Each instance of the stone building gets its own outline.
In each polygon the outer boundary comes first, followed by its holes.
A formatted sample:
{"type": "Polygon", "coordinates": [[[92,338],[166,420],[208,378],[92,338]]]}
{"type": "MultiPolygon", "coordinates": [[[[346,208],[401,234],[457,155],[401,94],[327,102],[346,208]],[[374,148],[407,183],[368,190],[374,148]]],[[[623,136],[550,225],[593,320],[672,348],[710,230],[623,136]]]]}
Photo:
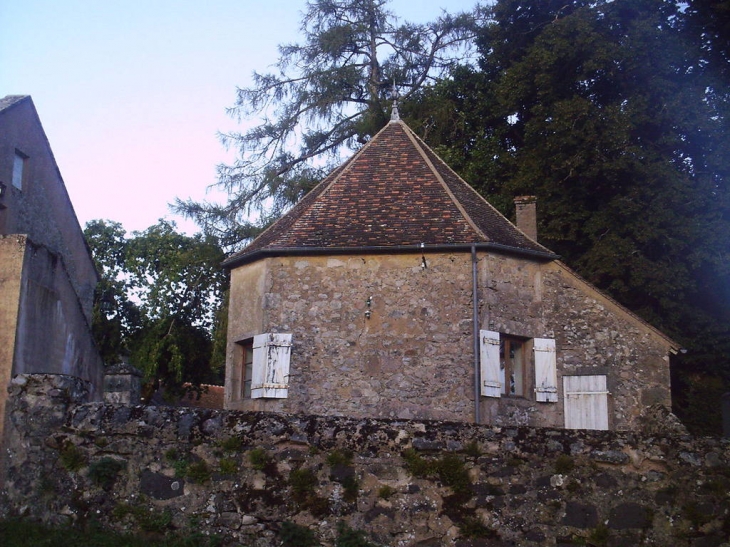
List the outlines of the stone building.
{"type": "Polygon", "coordinates": [[[66,374],[79,377],[90,382],[93,398],[101,398],[103,367],[90,330],[94,288],[98,278],[91,256],[34,105],[29,96],[7,96],[0,99],[0,433],[2,429],[8,382],[15,374],[36,373],[66,374]]]}
{"type": "Polygon", "coordinates": [[[225,408],[401,419],[440,419],[501,425],[630,430],[638,427],[638,419],[651,404],[670,405],[669,355],[678,348],[670,339],[577,276],[536,239],[534,198],[518,198],[518,229],[467,185],[396,116],[383,130],[242,251],[227,260],[231,278],[225,397],[225,408]]]}

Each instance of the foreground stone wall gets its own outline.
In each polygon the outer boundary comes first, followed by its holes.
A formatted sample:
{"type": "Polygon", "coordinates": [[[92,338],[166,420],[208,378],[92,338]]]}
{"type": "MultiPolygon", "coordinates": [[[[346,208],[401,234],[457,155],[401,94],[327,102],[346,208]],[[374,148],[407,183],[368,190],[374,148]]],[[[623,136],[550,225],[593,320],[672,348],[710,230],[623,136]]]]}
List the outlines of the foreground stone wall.
{"type": "Polygon", "coordinates": [[[365,533],[375,544],[391,546],[487,546],[648,545],[690,547],[727,545],[730,532],[730,446],[726,441],[689,438],[669,415],[658,412],[642,434],[497,427],[448,422],[357,419],[246,412],[74,403],[86,396],[84,383],[70,377],[34,375],[18,377],[12,381],[6,443],[4,514],[37,518],[56,524],[94,522],[120,530],[216,534],[228,545],[271,547],[281,544],[281,529],[287,521],[311,530],[321,545],[334,546],[338,522],[365,533]]]}

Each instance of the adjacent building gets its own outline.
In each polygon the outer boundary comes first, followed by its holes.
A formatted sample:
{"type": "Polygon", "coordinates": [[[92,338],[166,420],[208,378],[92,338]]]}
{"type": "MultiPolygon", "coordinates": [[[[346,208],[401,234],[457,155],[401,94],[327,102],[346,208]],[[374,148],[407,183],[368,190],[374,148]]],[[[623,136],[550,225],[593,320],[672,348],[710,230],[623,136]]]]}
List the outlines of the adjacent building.
{"type": "Polygon", "coordinates": [[[2,427],[8,382],[17,373],[51,373],[77,376],[88,381],[94,398],[101,398],[103,366],[92,338],[91,328],[93,296],[98,277],[88,248],[33,102],[29,96],[6,96],[0,100],[0,432],[2,427]]]}

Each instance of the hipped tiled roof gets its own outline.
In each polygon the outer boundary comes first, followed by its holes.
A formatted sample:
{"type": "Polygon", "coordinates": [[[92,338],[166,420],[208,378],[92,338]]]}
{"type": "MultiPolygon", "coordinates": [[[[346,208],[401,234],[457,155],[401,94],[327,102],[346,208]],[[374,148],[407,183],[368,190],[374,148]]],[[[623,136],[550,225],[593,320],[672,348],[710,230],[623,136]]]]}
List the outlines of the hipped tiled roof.
{"type": "Polygon", "coordinates": [[[503,216],[454,172],[399,119],[391,122],[351,158],[331,173],[293,208],[240,252],[228,259],[224,265],[231,267],[265,256],[312,252],[334,252],[383,251],[468,246],[474,244],[546,258],[557,258],[550,251],[529,238],[503,216]]]}

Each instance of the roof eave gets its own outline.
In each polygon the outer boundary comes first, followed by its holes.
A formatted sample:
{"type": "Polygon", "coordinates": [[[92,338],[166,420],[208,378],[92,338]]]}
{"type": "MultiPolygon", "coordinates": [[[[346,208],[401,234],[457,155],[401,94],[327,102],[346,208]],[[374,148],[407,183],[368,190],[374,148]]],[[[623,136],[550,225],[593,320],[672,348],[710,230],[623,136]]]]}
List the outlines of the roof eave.
{"type": "Polygon", "coordinates": [[[229,270],[265,258],[282,256],[369,254],[427,253],[438,252],[469,252],[473,249],[526,257],[546,261],[558,260],[560,256],[551,252],[519,248],[501,244],[486,242],[475,243],[426,245],[422,244],[410,245],[376,246],[369,246],[347,247],[343,246],[329,247],[265,248],[229,258],[222,263],[223,267],[229,270]]]}

